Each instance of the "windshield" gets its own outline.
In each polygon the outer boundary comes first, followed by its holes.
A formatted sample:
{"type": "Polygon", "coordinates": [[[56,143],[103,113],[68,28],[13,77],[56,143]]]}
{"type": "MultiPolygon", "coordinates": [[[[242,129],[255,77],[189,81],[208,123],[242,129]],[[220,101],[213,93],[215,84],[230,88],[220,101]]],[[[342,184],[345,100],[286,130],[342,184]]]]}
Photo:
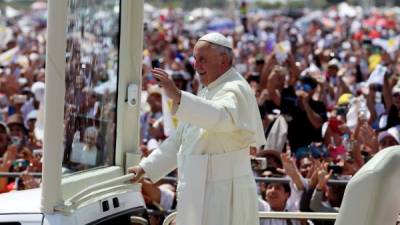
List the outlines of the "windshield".
{"type": "Polygon", "coordinates": [[[114,164],[116,128],[116,114],[118,74],[118,64],[120,21],[120,0],[69,0],[68,4],[67,25],[66,71],[65,84],[66,89],[64,111],[64,154],[63,161],[64,173],[70,173],[96,167],[109,166],[114,164]]]}

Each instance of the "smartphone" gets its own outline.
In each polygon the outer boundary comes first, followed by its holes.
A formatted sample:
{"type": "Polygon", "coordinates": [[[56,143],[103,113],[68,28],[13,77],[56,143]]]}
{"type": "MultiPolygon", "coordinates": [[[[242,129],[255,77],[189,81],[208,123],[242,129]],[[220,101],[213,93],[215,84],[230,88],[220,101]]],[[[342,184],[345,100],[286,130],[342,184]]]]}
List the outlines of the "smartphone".
{"type": "Polygon", "coordinates": [[[153,60],[152,61],[152,68],[159,68],[160,67],[160,63],[159,59],[155,59],[153,60]]]}
{"type": "Polygon", "coordinates": [[[365,39],[361,42],[365,45],[372,45],[372,40],[370,39],[365,39]]]}
{"type": "Polygon", "coordinates": [[[332,170],[333,172],[333,174],[341,174],[343,171],[343,167],[336,165],[328,165],[328,172],[332,170]]]}

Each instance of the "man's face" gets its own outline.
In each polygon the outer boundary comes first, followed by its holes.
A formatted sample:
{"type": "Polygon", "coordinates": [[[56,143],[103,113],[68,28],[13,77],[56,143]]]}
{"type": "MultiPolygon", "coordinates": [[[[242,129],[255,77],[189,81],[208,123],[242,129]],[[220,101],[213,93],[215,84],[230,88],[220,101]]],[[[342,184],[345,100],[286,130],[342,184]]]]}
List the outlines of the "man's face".
{"type": "Polygon", "coordinates": [[[274,78],[273,81],[274,88],[279,90],[283,90],[283,89],[285,85],[285,75],[279,72],[276,72],[275,76],[272,78],[274,78]]]}
{"type": "Polygon", "coordinates": [[[221,67],[222,61],[222,55],[207,42],[203,41],[196,42],[194,49],[194,57],[196,61],[194,67],[200,76],[200,80],[204,85],[208,85],[219,77],[222,73],[221,67]]]}
{"type": "Polygon", "coordinates": [[[86,134],[85,137],[85,143],[90,147],[95,146],[97,141],[97,137],[94,135],[90,134],[86,134]]]}
{"type": "Polygon", "coordinates": [[[24,135],[23,125],[16,124],[13,124],[9,125],[10,132],[10,136],[13,136],[18,137],[22,139],[24,135]]]}
{"type": "Polygon", "coordinates": [[[283,211],[285,207],[287,199],[288,199],[290,194],[286,192],[282,184],[274,183],[270,184],[268,184],[266,192],[266,199],[269,204],[274,211],[283,211]]]}
{"type": "Polygon", "coordinates": [[[393,98],[392,97],[393,101],[392,99],[394,105],[398,108],[400,108],[400,93],[398,92],[392,94],[393,98]]]}
{"type": "Polygon", "coordinates": [[[147,103],[148,103],[150,107],[152,112],[160,112],[162,109],[162,104],[161,95],[157,94],[150,94],[147,99],[147,103]]]}
{"type": "Polygon", "coordinates": [[[333,66],[329,66],[331,67],[328,67],[327,73],[331,76],[336,76],[338,72],[338,68],[333,66]]]}
{"type": "Polygon", "coordinates": [[[310,171],[312,167],[313,162],[308,158],[307,157],[300,160],[300,169],[299,167],[301,174],[304,176],[302,177],[306,177],[306,176],[310,171]]]}

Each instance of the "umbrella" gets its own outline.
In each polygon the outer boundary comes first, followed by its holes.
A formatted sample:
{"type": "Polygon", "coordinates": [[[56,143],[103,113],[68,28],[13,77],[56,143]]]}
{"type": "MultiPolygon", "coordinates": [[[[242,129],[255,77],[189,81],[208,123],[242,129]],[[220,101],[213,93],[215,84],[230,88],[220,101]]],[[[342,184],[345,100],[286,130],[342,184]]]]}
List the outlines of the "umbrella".
{"type": "Polygon", "coordinates": [[[216,31],[220,32],[233,31],[235,27],[235,23],[231,20],[226,18],[219,18],[212,20],[209,24],[207,28],[211,31],[216,31]]]}

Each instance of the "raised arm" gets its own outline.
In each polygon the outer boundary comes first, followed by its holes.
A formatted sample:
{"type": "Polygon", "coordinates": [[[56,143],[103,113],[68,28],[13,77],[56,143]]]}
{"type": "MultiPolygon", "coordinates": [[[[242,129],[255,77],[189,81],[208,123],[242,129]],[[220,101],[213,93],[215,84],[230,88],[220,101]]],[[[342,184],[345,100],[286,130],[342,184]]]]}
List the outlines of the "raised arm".
{"type": "Polygon", "coordinates": [[[391,88],[389,84],[388,76],[386,75],[384,76],[383,91],[383,96],[385,104],[386,111],[389,112],[390,109],[393,104],[392,97],[391,88]]]}

